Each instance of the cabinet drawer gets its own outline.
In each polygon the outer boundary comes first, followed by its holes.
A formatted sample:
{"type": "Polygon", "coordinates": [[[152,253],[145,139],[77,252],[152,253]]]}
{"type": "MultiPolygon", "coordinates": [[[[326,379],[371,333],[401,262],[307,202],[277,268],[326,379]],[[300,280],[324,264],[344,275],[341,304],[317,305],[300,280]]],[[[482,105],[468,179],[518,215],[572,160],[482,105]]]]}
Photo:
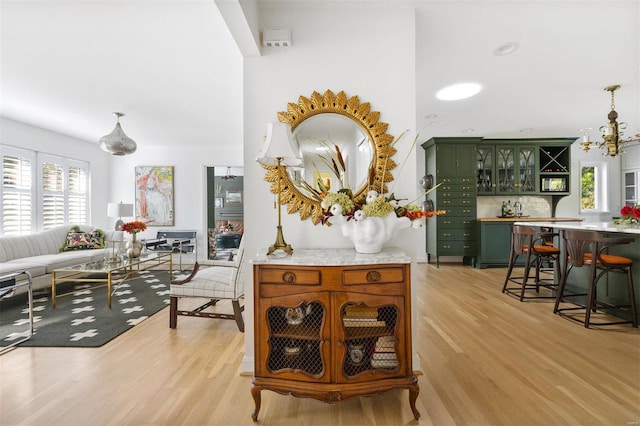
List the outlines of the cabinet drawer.
{"type": "Polygon", "coordinates": [[[343,285],[361,285],[399,283],[404,282],[404,268],[398,267],[394,267],[386,268],[382,267],[380,268],[353,270],[347,270],[343,271],[342,279],[343,285]]]}
{"type": "Polygon", "coordinates": [[[456,194],[450,198],[438,197],[437,204],[440,206],[476,206],[476,199],[475,195],[471,198],[461,198],[460,194],[456,194]]]}
{"type": "Polygon", "coordinates": [[[457,256],[464,255],[474,256],[476,253],[476,241],[438,241],[438,255],[446,256],[449,255],[457,256]]]}
{"type": "Polygon", "coordinates": [[[437,217],[438,225],[439,226],[450,228],[456,228],[475,229],[476,225],[475,218],[465,217],[461,217],[451,216],[448,214],[437,217]]]}
{"type": "Polygon", "coordinates": [[[280,285],[284,284],[293,285],[321,285],[321,274],[319,270],[294,268],[266,268],[264,267],[259,269],[259,275],[258,279],[261,285],[275,284],[280,285]]]}
{"type": "Polygon", "coordinates": [[[475,235],[476,233],[474,229],[452,228],[446,228],[440,227],[437,232],[438,238],[440,240],[464,240],[475,239],[475,235]]]}
{"type": "MultiPolygon", "coordinates": [[[[446,211],[446,217],[464,217],[470,219],[476,219],[476,205],[468,206],[463,206],[442,204],[438,204],[436,207],[437,209],[446,211]]],[[[442,216],[438,216],[439,219],[442,216]]]]}

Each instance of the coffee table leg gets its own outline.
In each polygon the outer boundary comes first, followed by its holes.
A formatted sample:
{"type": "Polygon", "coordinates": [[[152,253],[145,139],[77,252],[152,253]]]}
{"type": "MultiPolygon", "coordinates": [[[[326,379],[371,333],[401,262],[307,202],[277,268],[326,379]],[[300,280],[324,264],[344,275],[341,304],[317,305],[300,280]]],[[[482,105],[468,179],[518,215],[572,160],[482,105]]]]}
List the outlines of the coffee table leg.
{"type": "Polygon", "coordinates": [[[111,309],[112,295],[112,277],[111,272],[108,272],[107,277],[107,287],[108,291],[107,300],[108,308],[111,309]]]}
{"type": "Polygon", "coordinates": [[[56,274],[55,269],[52,273],[52,308],[53,310],[56,306],[56,274]]]}

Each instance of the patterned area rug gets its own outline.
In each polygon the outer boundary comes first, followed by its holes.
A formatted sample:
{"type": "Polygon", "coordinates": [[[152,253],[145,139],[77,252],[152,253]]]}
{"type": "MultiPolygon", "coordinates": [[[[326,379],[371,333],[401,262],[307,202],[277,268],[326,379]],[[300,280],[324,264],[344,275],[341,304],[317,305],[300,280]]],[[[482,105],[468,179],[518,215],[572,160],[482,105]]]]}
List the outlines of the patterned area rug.
{"type": "MultiPolygon", "coordinates": [[[[58,286],[55,309],[51,308],[50,292],[46,293],[34,292],[34,324],[35,334],[31,339],[18,345],[24,347],[97,347],[103,345],[167,306],[169,302],[169,271],[146,271],[135,274],[128,280],[121,284],[113,293],[111,310],[107,306],[107,286],[96,287],[90,283],[65,283],[58,286]]],[[[0,300],[0,350],[28,333],[28,306],[26,293],[0,300]]],[[[173,279],[179,279],[189,274],[187,273],[173,274],[173,279]]]]}

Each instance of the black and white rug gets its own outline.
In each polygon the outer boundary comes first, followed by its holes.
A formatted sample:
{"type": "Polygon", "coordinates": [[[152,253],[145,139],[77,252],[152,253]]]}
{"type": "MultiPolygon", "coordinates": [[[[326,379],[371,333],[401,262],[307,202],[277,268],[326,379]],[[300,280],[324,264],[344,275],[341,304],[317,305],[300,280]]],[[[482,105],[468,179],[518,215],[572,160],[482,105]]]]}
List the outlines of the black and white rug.
{"type": "MultiPolygon", "coordinates": [[[[169,302],[169,271],[145,271],[135,274],[119,286],[112,296],[112,309],[107,308],[107,286],[96,287],[90,283],[66,283],[58,286],[55,309],[51,309],[51,300],[50,293],[34,293],[34,337],[18,346],[44,347],[97,347],[103,345],[167,306],[169,302]]],[[[28,334],[28,311],[27,294],[22,294],[0,301],[0,350],[28,334]]],[[[173,279],[179,279],[187,273],[173,274],[173,279]]]]}

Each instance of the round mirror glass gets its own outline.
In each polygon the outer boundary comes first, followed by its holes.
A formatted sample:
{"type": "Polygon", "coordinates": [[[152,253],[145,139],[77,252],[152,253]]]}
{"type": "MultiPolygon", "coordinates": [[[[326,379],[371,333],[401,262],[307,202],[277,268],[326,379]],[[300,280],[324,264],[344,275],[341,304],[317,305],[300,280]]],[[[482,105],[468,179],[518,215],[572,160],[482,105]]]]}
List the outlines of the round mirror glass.
{"type": "Polygon", "coordinates": [[[348,188],[355,191],[364,186],[368,177],[368,173],[373,157],[372,143],[359,125],[353,120],[343,115],[332,113],[326,113],[311,117],[302,122],[293,132],[293,137],[304,161],[303,168],[290,170],[294,177],[294,182],[303,194],[311,196],[310,192],[299,182],[302,178],[309,186],[319,191],[325,190],[334,192],[343,188],[348,188]],[[339,148],[346,166],[346,175],[336,176],[326,162],[335,150],[335,145],[339,148]]]}

